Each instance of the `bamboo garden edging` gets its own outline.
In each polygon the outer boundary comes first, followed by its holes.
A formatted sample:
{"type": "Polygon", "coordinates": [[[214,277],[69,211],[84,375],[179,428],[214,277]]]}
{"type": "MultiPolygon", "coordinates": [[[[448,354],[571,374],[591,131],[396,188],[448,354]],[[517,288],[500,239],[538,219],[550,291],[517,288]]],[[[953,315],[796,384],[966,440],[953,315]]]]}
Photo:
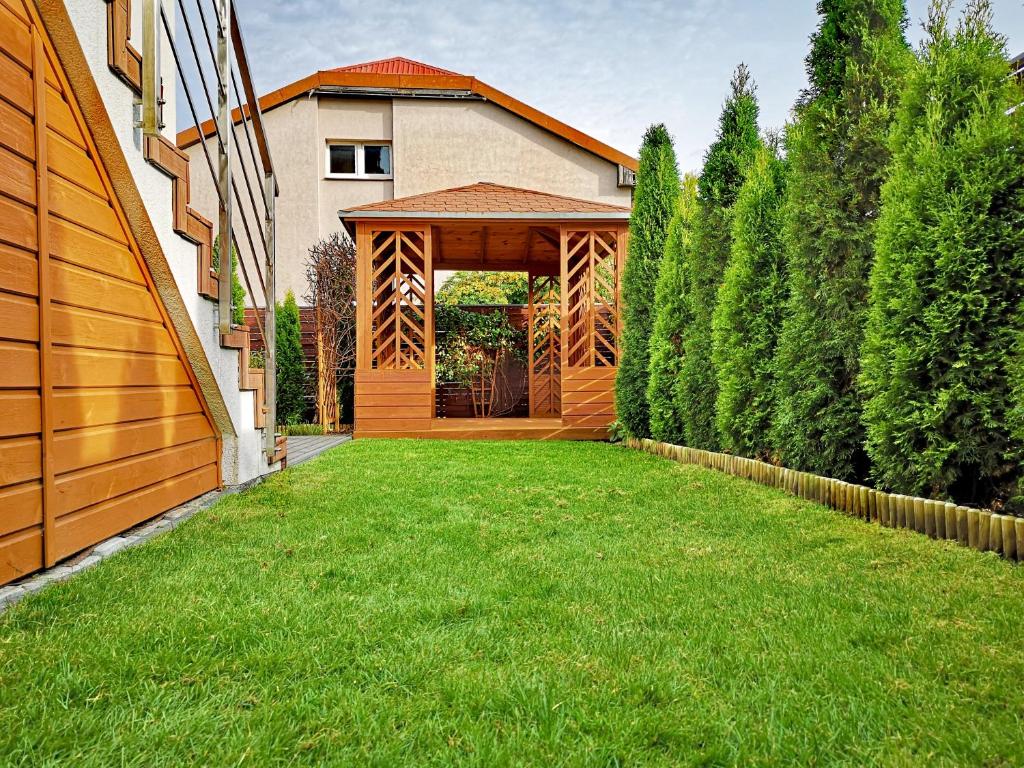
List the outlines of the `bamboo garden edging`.
{"type": "Polygon", "coordinates": [[[1024,519],[936,500],[891,493],[766,463],[758,460],[644,439],[625,438],[624,445],[685,464],[701,466],[782,490],[797,497],[816,502],[867,522],[875,522],[886,527],[913,530],[936,539],[950,540],[977,550],[994,552],[1011,561],[1024,561],[1024,519]]]}

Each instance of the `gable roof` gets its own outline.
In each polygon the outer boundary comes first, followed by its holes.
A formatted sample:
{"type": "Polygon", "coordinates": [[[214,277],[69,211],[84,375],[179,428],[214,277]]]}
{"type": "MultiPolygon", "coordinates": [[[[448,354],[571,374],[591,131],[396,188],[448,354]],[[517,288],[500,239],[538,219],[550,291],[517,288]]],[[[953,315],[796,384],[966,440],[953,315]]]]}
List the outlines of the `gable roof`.
{"type": "Polygon", "coordinates": [[[365,205],[338,212],[342,219],[379,218],[486,218],[508,219],[525,218],[628,219],[631,208],[486,182],[479,182],[466,186],[452,188],[365,205]]]}
{"type": "MultiPolygon", "coordinates": [[[[320,89],[365,89],[400,96],[407,91],[411,96],[421,92],[459,92],[489,101],[587,151],[608,161],[636,171],[638,166],[636,159],[498,90],[472,76],[462,75],[407,59],[396,57],[317,72],[258,98],[260,110],[266,111],[320,89]]],[[[184,149],[198,142],[201,134],[194,126],[179,133],[176,138],[177,147],[184,149]]],[[[202,122],[202,136],[207,137],[214,135],[214,120],[202,122]]],[[[236,108],[231,117],[237,123],[241,118],[241,111],[236,108]]]]}
{"type": "Polygon", "coordinates": [[[404,75],[439,75],[462,76],[457,73],[403,57],[392,57],[368,62],[335,68],[329,71],[335,72],[404,75]]]}

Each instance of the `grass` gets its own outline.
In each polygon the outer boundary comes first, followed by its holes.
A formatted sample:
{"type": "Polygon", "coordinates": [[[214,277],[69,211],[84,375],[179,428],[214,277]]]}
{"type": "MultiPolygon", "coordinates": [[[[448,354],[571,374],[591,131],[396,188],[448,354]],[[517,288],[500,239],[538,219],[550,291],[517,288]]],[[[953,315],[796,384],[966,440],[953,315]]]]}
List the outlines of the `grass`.
{"type": "Polygon", "coordinates": [[[0,618],[0,759],[10,765],[520,765],[867,765],[1019,765],[1024,757],[1024,570],[996,558],[905,532],[874,527],[754,484],[605,444],[386,442],[356,441],[222,502],[173,532],[28,599],[0,618]]]}

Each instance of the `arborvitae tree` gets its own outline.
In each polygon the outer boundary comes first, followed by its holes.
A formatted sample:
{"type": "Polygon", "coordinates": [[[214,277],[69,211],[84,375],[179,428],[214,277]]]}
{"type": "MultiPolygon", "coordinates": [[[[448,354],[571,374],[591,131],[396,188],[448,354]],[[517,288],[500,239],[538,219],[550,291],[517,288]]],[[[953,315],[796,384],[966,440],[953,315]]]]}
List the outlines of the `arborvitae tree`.
{"type": "Polygon", "coordinates": [[[787,193],[785,233],[790,296],[776,359],[779,393],[773,440],[785,465],[844,479],[858,478],[866,471],[861,420],[862,395],[856,386],[865,325],[868,277],[871,265],[881,183],[890,158],[886,139],[910,53],[904,38],[906,19],[904,0],[822,0],[817,4],[821,20],[806,62],[810,84],[796,110],[795,124],[787,130],[787,159],[790,171],[787,193]]]}
{"type": "Polygon", "coordinates": [[[299,311],[294,294],[289,289],[283,305],[277,302],[275,322],[277,392],[277,406],[278,422],[284,424],[301,423],[306,410],[305,389],[305,371],[301,341],[301,328],[299,311]]]}
{"type": "Polygon", "coordinates": [[[718,385],[716,424],[722,448],[740,455],[765,458],[771,456],[770,426],[774,411],[775,388],[773,359],[785,304],[785,260],[780,229],[785,186],[785,168],[774,147],[765,146],[758,150],[732,211],[732,249],[714,312],[712,357],[718,385]]]}
{"type": "Polygon", "coordinates": [[[616,384],[616,407],[619,420],[629,435],[646,438],[650,435],[649,410],[646,397],[648,381],[649,345],[654,313],[654,296],[659,264],[664,250],[668,227],[676,206],[680,190],[679,173],[671,138],[664,125],[652,125],[645,134],[641,148],[630,225],[630,235],[622,287],[624,325],[616,384]]]}
{"type": "Polygon", "coordinates": [[[683,357],[683,339],[689,318],[689,306],[687,301],[684,280],[685,259],[696,211],[697,178],[689,174],[684,178],[677,210],[670,224],[664,255],[660,265],[655,295],[656,313],[650,345],[650,360],[647,396],[650,408],[651,435],[656,440],[680,444],[684,439],[683,424],[678,401],[679,375],[683,357]]]}
{"type": "Polygon", "coordinates": [[[686,443],[692,447],[713,450],[718,448],[714,410],[717,397],[717,384],[712,357],[712,318],[719,288],[731,248],[731,210],[743,181],[746,170],[761,143],[757,127],[758,109],[754,86],[747,66],[740,64],[731,82],[731,92],[725,103],[720,117],[717,138],[708,150],[698,184],[697,212],[692,241],[686,260],[686,283],[689,306],[689,321],[684,340],[684,359],[682,364],[679,398],[686,443]]]}
{"type": "MultiPolygon", "coordinates": [[[[247,295],[246,290],[242,283],[239,273],[239,260],[237,248],[233,244],[231,249],[232,267],[231,313],[233,325],[245,325],[245,302],[247,295]]],[[[220,241],[219,235],[213,239],[211,264],[215,272],[219,270],[220,260],[220,241]]]]}
{"type": "Polygon", "coordinates": [[[1014,346],[1024,333],[1021,301],[1024,282],[1024,112],[1007,113],[1023,100],[1020,87],[1009,79],[1005,39],[993,32],[989,0],[972,0],[956,30],[948,28],[946,2],[932,3],[925,42],[907,83],[892,134],[893,166],[883,190],[861,381],[867,398],[864,415],[873,476],[883,485],[899,492],[987,503],[1009,493],[1017,469],[1005,459],[1015,449],[1008,421],[1016,360],[1014,346]]]}

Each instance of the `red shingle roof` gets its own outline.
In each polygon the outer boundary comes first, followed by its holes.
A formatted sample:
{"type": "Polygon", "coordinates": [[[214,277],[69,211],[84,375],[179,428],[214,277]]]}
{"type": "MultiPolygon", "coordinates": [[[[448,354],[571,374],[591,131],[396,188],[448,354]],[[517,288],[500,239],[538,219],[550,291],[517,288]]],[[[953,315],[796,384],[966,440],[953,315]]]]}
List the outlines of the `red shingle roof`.
{"type": "Polygon", "coordinates": [[[521,215],[551,215],[553,219],[566,214],[578,216],[592,214],[602,218],[629,218],[630,208],[485,182],[475,184],[395,199],[357,207],[341,213],[344,218],[360,218],[360,213],[378,217],[382,214],[393,214],[399,218],[426,214],[462,216],[480,213],[482,217],[506,214],[511,218],[521,215]]]}
{"type": "Polygon", "coordinates": [[[335,68],[329,71],[344,73],[364,73],[368,74],[444,76],[444,75],[459,76],[457,73],[402,57],[392,57],[368,62],[335,68]]]}

